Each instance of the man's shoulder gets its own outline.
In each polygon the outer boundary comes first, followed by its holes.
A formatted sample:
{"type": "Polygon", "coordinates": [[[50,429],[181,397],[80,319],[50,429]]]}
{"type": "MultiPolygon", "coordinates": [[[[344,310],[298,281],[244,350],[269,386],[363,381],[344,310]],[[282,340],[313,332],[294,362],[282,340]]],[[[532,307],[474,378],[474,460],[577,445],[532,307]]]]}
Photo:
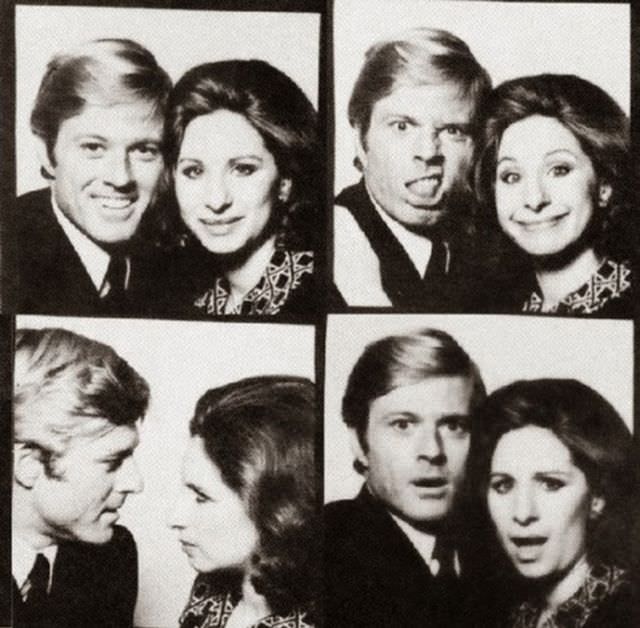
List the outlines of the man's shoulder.
{"type": "Polygon", "coordinates": [[[61,557],[72,559],[79,558],[86,560],[106,561],[112,564],[117,565],[134,560],[137,554],[136,545],[133,536],[129,530],[123,526],[115,525],[113,531],[113,536],[109,541],[103,544],[95,544],[71,541],[60,544],[61,557]]]}
{"type": "Polygon", "coordinates": [[[15,223],[17,228],[19,239],[50,239],[52,234],[60,230],[54,215],[51,200],[51,192],[48,187],[23,194],[17,198],[16,203],[15,223]]]}
{"type": "Polygon", "coordinates": [[[16,204],[19,211],[34,211],[51,210],[51,191],[49,187],[27,192],[17,197],[16,204]]]}

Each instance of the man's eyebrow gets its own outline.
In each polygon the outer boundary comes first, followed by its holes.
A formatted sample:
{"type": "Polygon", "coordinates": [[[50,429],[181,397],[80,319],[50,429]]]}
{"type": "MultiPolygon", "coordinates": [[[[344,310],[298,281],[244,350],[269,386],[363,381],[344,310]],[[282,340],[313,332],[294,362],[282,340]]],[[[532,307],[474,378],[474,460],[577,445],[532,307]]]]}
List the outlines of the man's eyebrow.
{"type": "Polygon", "coordinates": [[[108,141],[107,138],[98,134],[88,133],[79,133],[72,138],[75,140],[87,139],[92,139],[104,142],[106,143],[108,141]]]}
{"type": "Polygon", "coordinates": [[[135,448],[131,447],[126,449],[114,451],[106,454],[102,457],[105,459],[125,458],[133,455],[135,448]]]}
{"type": "Polygon", "coordinates": [[[470,414],[458,413],[450,413],[439,417],[438,422],[447,422],[452,420],[456,420],[460,421],[469,422],[470,418],[470,414]]]}
{"type": "Polygon", "coordinates": [[[203,496],[208,497],[207,493],[204,489],[197,485],[191,482],[185,484],[186,487],[198,494],[203,496]]]}

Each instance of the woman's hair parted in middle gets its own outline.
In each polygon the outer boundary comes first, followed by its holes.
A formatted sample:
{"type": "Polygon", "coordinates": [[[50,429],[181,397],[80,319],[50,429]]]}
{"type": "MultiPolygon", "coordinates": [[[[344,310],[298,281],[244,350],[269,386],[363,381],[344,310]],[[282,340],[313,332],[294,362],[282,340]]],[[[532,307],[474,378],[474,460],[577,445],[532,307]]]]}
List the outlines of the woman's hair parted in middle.
{"type": "Polygon", "coordinates": [[[594,194],[596,249],[598,253],[607,255],[621,251],[625,257],[632,242],[622,242],[635,221],[630,218],[633,180],[630,153],[629,122],[628,117],[614,99],[601,88],[575,75],[541,74],[509,80],[496,87],[485,102],[479,115],[479,131],[475,148],[475,193],[484,211],[485,220],[497,229],[495,202],[495,184],[498,153],[504,132],[511,125],[531,116],[537,115],[557,120],[575,136],[584,152],[592,162],[597,184],[605,183],[612,187],[611,197],[605,207],[598,207],[594,194]]]}
{"type": "Polygon", "coordinates": [[[592,559],[625,564],[629,551],[628,544],[632,514],[637,498],[637,465],[633,461],[633,440],[629,430],[618,413],[608,401],[589,386],[572,379],[519,380],[493,392],[473,417],[468,476],[477,498],[484,502],[486,498],[493,455],[500,439],[508,432],[528,426],[534,426],[550,430],[569,451],[574,465],[584,473],[591,494],[604,498],[605,506],[600,516],[589,523],[587,535],[587,552],[592,559]]]}
{"type": "Polygon", "coordinates": [[[288,200],[283,203],[276,198],[274,207],[280,211],[280,228],[285,242],[294,248],[312,242],[322,189],[322,152],[319,139],[317,114],[312,104],[299,86],[283,72],[263,60],[240,60],[236,59],[203,64],[195,67],[186,72],[175,86],[169,101],[165,130],[166,151],[169,165],[174,168],[187,127],[194,118],[221,110],[226,110],[242,115],[260,135],[268,151],[273,155],[280,178],[291,179],[291,189],[288,200]]]}
{"type": "Polygon", "coordinates": [[[241,497],[259,534],[259,542],[252,560],[250,577],[256,591],[264,596],[274,612],[288,612],[293,608],[314,608],[321,580],[320,510],[317,492],[319,476],[314,457],[316,432],[314,385],[308,379],[290,376],[263,376],[244,379],[208,391],[199,399],[190,427],[191,435],[202,438],[207,455],[218,468],[225,483],[241,497]]]}

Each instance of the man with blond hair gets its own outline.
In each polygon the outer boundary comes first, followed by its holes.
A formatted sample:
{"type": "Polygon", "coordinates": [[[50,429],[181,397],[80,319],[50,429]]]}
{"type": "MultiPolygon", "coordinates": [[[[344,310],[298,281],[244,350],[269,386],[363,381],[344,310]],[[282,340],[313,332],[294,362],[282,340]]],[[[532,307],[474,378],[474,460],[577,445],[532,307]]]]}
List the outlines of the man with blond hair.
{"type": "Polygon", "coordinates": [[[13,406],[14,422],[14,452],[12,506],[12,556],[14,628],[125,628],[133,625],[133,614],[137,593],[137,555],[135,543],[128,529],[117,525],[119,510],[129,495],[142,490],[142,480],[132,455],[138,443],[138,425],[146,411],[149,393],[147,383],[108,346],[63,329],[19,329],[16,336],[13,406]]]}

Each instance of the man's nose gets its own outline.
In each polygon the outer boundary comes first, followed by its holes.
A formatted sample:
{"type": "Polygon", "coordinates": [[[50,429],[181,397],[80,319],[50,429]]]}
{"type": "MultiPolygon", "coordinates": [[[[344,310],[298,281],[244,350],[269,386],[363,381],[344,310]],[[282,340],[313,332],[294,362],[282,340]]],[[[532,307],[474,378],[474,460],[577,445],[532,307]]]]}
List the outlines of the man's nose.
{"type": "Polygon", "coordinates": [[[117,483],[116,487],[119,492],[126,493],[140,493],[144,487],[143,479],[136,462],[132,457],[129,458],[123,462],[118,472],[117,483]]]}
{"type": "Polygon", "coordinates": [[[206,194],[206,206],[215,213],[220,213],[226,210],[231,203],[231,196],[229,186],[224,176],[209,176],[207,183],[206,194]]]}
{"type": "Polygon", "coordinates": [[[549,204],[549,198],[545,183],[537,175],[532,177],[528,177],[525,186],[525,206],[532,211],[538,212],[540,211],[549,204]]]}
{"type": "Polygon", "coordinates": [[[419,433],[419,439],[417,445],[418,458],[427,459],[431,464],[438,465],[442,465],[446,462],[446,458],[441,435],[436,427],[424,426],[419,433]]]}
{"type": "Polygon", "coordinates": [[[513,520],[521,526],[527,526],[538,519],[538,512],[534,488],[530,486],[523,486],[518,488],[514,491],[513,514],[513,520]]]}
{"type": "Polygon", "coordinates": [[[419,128],[416,137],[414,147],[414,157],[426,162],[434,157],[441,155],[441,142],[439,134],[436,129],[429,127],[419,128]]]}
{"type": "Polygon", "coordinates": [[[126,151],[116,151],[114,150],[106,161],[106,169],[104,177],[105,181],[115,187],[122,188],[130,184],[133,180],[130,157],[126,151]]]}

